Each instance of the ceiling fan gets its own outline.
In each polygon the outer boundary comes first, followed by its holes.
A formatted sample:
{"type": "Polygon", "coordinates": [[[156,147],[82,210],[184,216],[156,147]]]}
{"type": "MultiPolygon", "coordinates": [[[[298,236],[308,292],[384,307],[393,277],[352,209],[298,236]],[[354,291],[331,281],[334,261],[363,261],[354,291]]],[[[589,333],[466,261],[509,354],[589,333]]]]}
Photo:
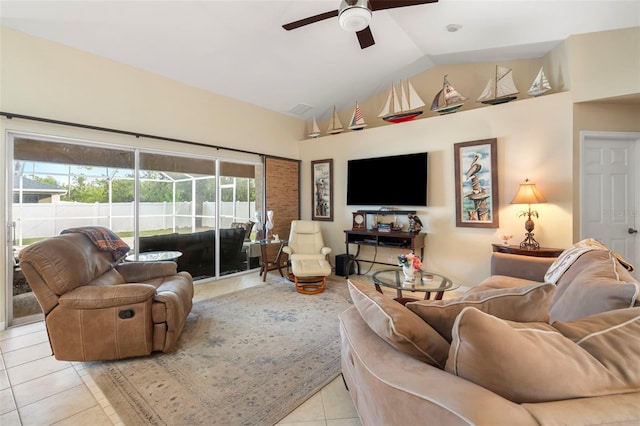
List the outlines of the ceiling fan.
{"type": "Polygon", "coordinates": [[[306,18],[283,25],[284,30],[291,30],[330,18],[339,17],[339,22],[344,30],[355,31],[362,50],[375,44],[375,42],[369,24],[373,12],[379,10],[411,6],[437,2],[439,0],[341,0],[339,9],[327,12],[306,18]]]}

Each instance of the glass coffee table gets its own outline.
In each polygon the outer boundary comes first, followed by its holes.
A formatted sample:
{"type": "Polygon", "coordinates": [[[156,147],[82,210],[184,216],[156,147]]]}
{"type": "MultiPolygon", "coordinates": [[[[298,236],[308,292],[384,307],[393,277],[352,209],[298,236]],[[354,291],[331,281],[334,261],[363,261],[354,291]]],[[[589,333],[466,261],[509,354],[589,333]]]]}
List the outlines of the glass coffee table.
{"type": "Polygon", "coordinates": [[[130,262],[145,262],[168,261],[174,261],[180,257],[181,257],[183,253],[179,251],[150,251],[136,254],[128,255],[125,259],[125,261],[130,262]]]}
{"type": "Polygon", "coordinates": [[[432,293],[436,293],[435,300],[441,300],[445,291],[455,290],[460,286],[454,283],[449,278],[437,273],[425,271],[418,271],[415,284],[408,284],[404,283],[404,275],[402,269],[388,269],[376,271],[372,277],[377,291],[382,293],[381,286],[397,289],[397,295],[396,300],[402,303],[419,300],[414,298],[407,298],[403,297],[403,291],[417,292],[425,292],[424,300],[429,300],[432,293]]]}

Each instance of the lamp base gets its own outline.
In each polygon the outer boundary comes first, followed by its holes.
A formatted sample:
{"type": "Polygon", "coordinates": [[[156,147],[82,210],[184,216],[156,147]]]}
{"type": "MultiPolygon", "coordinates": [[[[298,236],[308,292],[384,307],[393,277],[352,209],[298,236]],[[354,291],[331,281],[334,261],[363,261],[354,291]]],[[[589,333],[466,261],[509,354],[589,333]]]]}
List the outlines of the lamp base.
{"type": "Polygon", "coordinates": [[[520,243],[520,247],[521,249],[532,250],[536,250],[540,248],[540,244],[533,238],[533,233],[528,232],[525,235],[526,238],[520,243]]]}

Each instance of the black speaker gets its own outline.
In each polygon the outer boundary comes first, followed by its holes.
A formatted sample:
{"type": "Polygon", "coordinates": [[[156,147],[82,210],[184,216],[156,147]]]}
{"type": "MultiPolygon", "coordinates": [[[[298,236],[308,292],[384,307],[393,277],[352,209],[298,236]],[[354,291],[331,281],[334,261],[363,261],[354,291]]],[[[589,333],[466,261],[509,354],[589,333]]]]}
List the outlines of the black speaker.
{"type": "MultiPolygon", "coordinates": [[[[335,260],[336,263],[335,268],[335,275],[347,277],[347,264],[349,260],[349,256],[345,254],[339,254],[341,255],[336,255],[335,260]]],[[[353,275],[355,272],[355,262],[352,262],[349,266],[349,270],[348,275],[353,275]]]]}

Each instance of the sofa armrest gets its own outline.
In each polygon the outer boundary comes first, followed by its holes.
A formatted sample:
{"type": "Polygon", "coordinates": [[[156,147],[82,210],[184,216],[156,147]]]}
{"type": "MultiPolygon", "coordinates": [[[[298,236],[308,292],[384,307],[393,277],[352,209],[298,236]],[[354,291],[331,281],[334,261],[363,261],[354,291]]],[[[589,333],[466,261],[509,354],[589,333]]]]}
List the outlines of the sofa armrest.
{"type": "Polygon", "coordinates": [[[580,398],[565,400],[531,404],[523,404],[523,407],[531,413],[541,425],[555,426],[560,425],[585,426],[602,425],[640,425],[640,391],[586,398],[580,398]]]}
{"type": "Polygon", "coordinates": [[[544,282],[544,276],[551,265],[556,259],[555,257],[538,257],[504,253],[497,252],[493,252],[491,258],[491,275],[502,275],[539,282],[544,282]]]}
{"type": "Polygon", "coordinates": [[[139,282],[145,282],[156,278],[160,278],[175,275],[177,272],[177,263],[170,261],[163,261],[161,262],[125,262],[116,265],[116,270],[121,274],[125,281],[134,283],[139,282]]]}
{"type": "Polygon", "coordinates": [[[87,285],[78,287],[71,291],[66,293],[59,298],[59,305],[64,308],[80,310],[83,309],[99,309],[123,306],[143,302],[154,297],[156,290],[154,286],[147,284],[130,283],[132,284],[126,284],[103,286],[97,286],[87,285]]]}
{"type": "Polygon", "coordinates": [[[426,418],[430,424],[463,425],[496,425],[500,424],[539,425],[532,416],[521,406],[505,399],[487,389],[425,363],[398,351],[378,337],[363,320],[354,306],[340,314],[342,372],[352,398],[363,424],[424,424],[426,418]]]}

